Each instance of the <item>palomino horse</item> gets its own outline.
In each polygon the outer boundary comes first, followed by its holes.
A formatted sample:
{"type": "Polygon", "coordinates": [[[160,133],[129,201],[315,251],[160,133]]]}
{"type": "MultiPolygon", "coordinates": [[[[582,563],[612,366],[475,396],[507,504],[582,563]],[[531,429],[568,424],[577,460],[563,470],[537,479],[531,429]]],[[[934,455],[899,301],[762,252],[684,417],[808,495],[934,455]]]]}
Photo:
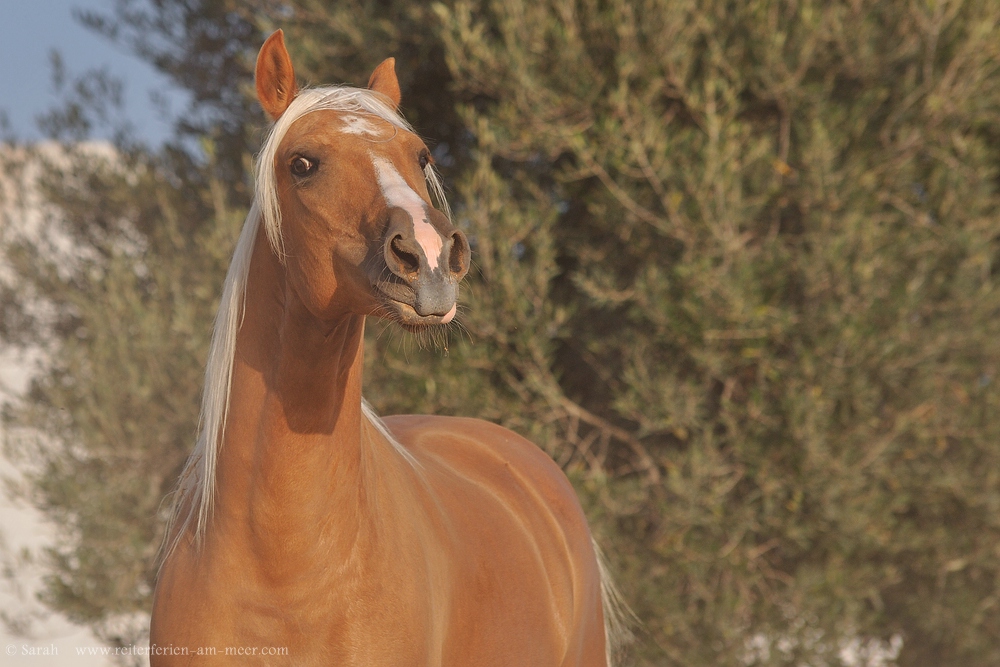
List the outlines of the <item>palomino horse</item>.
{"type": "Polygon", "coordinates": [[[431,206],[429,192],[441,195],[427,148],[397,113],[400,93],[391,58],[373,72],[367,89],[328,87],[299,90],[280,30],[266,41],[257,60],[256,85],[260,102],[275,123],[258,160],[256,199],[239,239],[227,278],[208,360],[200,439],[180,481],[154,600],[150,656],[153,665],[228,664],[358,666],[606,666],[612,591],[599,562],[581,506],[562,471],[537,447],[511,431],[480,420],[423,416],[377,418],[361,397],[365,315],[378,314],[414,330],[448,323],[455,315],[458,284],[469,268],[469,244],[445,214],[431,206]]]}

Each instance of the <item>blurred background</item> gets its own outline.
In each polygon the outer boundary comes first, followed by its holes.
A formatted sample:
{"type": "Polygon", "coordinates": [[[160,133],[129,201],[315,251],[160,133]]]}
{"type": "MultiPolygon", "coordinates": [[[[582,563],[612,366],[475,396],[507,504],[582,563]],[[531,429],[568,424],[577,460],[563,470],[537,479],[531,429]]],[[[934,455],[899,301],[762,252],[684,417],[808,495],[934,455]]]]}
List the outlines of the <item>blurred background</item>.
{"type": "Polygon", "coordinates": [[[431,147],[475,254],[458,325],[440,344],[425,346],[392,327],[373,324],[367,344],[366,394],[379,411],[473,415],[497,421],[530,437],[568,472],[637,621],[625,665],[982,667],[1000,664],[1000,398],[997,385],[1000,323],[1000,6],[992,0],[696,0],[377,0],[67,0],[36,9],[5,3],[1,106],[6,118],[0,150],[0,339],[4,459],[2,643],[60,655],[15,657],[17,665],[111,664],[106,657],[77,655],[77,647],[125,647],[143,644],[167,494],[194,442],[203,367],[222,278],[253,192],[249,169],[267,124],[253,97],[253,60],[266,35],[282,27],[301,82],[363,84],[380,60],[395,55],[405,114],[431,147]]]}
{"type": "MultiPolygon", "coordinates": [[[[71,83],[89,71],[99,71],[120,81],[118,121],[130,123],[136,135],[156,147],[172,136],[171,108],[181,110],[188,98],[184,90],[169,85],[169,78],[145,61],[85,26],[81,14],[94,10],[109,10],[112,4],[98,0],[50,0],[44,3],[4,2],[0,8],[0,21],[8,28],[0,46],[0,122],[6,145],[0,146],[5,161],[11,158],[11,142],[45,142],[49,133],[39,121],[64,101],[71,83]]],[[[0,647],[17,646],[14,656],[2,653],[4,664],[45,666],[110,664],[106,658],[86,653],[103,645],[84,624],[73,623],[38,600],[37,595],[44,587],[44,550],[55,543],[56,529],[39,509],[10,491],[0,494],[0,557],[4,567],[5,585],[0,584],[0,608],[4,625],[0,626],[0,647]]],[[[36,361],[35,350],[9,346],[4,338],[0,342],[0,397],[6,400],[24,393],[36,361]]],[[[0,226],[36,224],[43,205],[39,192],[19,193],[31,201],[17,208],[11,180],[0,173],[0,187],[4,188],[0,226]]],[[[0,452],[0,469],[8,486],[25,483],[17,466],[0,452]]],[[[94,128],[92,139],[109,142],[115,130],[108,126],[94,128]]],[[[0,275],[7,276],[0,262],[0,275]]]]}

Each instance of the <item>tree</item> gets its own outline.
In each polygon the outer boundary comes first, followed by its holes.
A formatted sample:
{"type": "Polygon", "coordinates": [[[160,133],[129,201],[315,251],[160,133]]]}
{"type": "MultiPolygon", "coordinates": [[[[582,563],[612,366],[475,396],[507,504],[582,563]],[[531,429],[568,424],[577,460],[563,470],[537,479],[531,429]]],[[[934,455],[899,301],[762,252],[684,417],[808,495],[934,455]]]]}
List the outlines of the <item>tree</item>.
{"type": "Polygon", "coordinates": [[[568,400],[619,428],[604,464],[614,475],[605,492],[588,480],[604,502],[598,531],[617,530],[611,540],[623,553],[624,583],[649,635],[640,660],[668,664],[837,664],[852,638],[903,638],[899,665],[994,664],[1000,623],[993,601],[997,573],[997,424],[995,420],[997,175],[997,48],[989,38],[1000,17],[994,3],[467,2],[441,8],[449,62],[459,93],[485,97],[491,104],[464,107],[465,122],[476,130],[482,177],[462,185],[462,202],[496,202],[497,182],[509,185],[502,204],[476,230],[524,217],[514,250],[550,271],[539,301],[558,314],[530,332],[546,345],[544,383],[522,382],[543,405],[568,400]]]}
{"type": "Polygon", "coordinates": [[[0,293],[1,335],[5,345],[41,348],[45,366],[21,401],[6,408],[7,450],[25,464],[29,500],[55,524],[60,540],[46,553],[49,571],[42,601],[77,622],[93,625],[99,636],[112,641],[133,642],[138,629],[129,619],[148,610],[164,511],[163,498],[173,487],[196,425],[199,384],[213,315],[217,278],[225,269],[240,213],[229,209],[218,183],[165,184],[166,177],[179,175],[149,155],[95,150],[93,143],[57,151],[32,151],[16,163],[41,168],[41,186],[53,213],[32,233],[11,239],[14,226],[6,227],[6,260],[17,279],[0,293]]]}

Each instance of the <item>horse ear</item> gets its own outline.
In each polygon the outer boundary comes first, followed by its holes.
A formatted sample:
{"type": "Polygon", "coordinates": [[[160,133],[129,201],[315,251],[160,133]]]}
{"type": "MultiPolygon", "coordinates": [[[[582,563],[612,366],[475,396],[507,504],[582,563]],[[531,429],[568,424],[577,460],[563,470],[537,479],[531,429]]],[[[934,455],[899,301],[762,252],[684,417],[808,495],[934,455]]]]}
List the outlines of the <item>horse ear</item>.
{"type": "Polygon", "coordinates": [[[294,71],[291,60],[284,43],[283,31],[278,29],[264,43],[257,57],[255,79],[258,98],[264,110],[273,120],[277,120],[288,107],[298,92],[294,71]]]}
{"type": "Polygon", "coordinates": [[[371,76],[368,83],[368,88],[376,92],[384,94],[392,101],[394,106],[398,107],[401,99],[401,94],[398,81],[394,68],[395,58],[389,57],[376,67],[371,76]]]}

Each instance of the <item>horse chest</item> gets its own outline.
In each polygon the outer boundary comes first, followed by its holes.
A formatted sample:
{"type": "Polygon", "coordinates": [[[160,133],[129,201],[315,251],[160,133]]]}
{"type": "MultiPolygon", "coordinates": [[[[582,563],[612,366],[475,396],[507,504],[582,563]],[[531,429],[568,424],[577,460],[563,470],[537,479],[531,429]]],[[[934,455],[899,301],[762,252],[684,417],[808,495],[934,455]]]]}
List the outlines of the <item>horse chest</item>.
{"type": "Polygon", "coordinates": [[[158,593],[152,639],[154,644],[185,648],[181,656],[163,656],[152,664],[189,664],[184,656],[209,654],[221,661],[213,664],[245,664],[247,655],[260,655],[263,664],[328,665],[368,665],[429,664],[426,659],[435,652],[430,645],[434,634],[432,617],[417,581],[401,582],[391,577],[379,577],[369,570],[366,577],[346,576],[333,566],[303,572],[298,579],[275,584],[258,564],[237,562],[232,558],[213,558],[211,553],[202,553],[186,567],[182,556],[175,559],[170,570],[163,573],[163,582],[158,593]]]}

